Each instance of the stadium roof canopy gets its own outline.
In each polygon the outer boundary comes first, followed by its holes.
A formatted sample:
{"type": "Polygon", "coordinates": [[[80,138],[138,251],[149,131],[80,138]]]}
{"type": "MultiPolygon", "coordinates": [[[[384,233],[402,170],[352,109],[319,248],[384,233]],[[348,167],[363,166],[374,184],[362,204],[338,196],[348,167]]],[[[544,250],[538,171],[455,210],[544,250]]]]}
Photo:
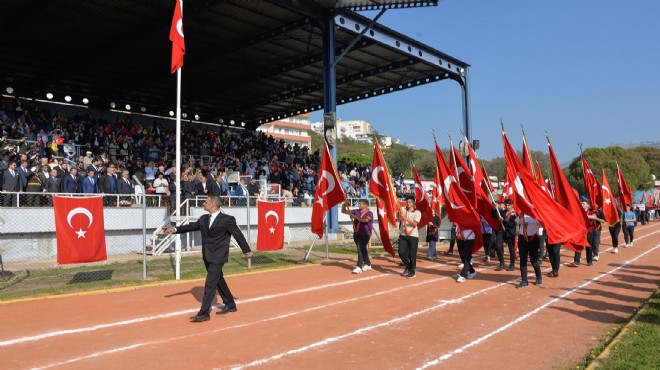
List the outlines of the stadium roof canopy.
{"type": "MultiPolygon", "coordinates": [[[[343,104],[450,78],[462,83],[468,64],[376,23],[356,11],[392,9],[437,5],[437,0],[413,1],[370,0],[185,0],[183,10],[186,52],[182,75],[182,110],[190,119],[198,114],[203,122],[245,122],[245,128],[253,129],[265,122],[323,109],[323,19],[328,16],[335,17],[335,53],[338,57],[350,46],[349,50],[336,64],[337,104],[343,104]]],[[[176,106],[176,74],[170,74],[171,43],[168,38],[175,0],[20,0],[3,7],[0,18],[4,33],[0,43],[0,87],[3,93],[11,86],[15,95],[45,99],[47,93],[53,93],[53,101],[63,101],[67,94],[78,104],[86,97],[91,107],[108,110],[112,101],[119,108],[128,104],[138,113],[143,106],[147,113],[166,116],[176,106]]]]}

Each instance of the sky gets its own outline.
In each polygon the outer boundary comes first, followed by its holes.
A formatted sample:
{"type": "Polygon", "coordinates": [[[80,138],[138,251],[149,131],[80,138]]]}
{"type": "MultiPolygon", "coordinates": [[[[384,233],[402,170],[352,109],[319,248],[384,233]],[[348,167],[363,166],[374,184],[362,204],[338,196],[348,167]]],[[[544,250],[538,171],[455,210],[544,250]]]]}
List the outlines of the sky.
{"type": "MultiPolygon", "coordinates": [[[[503,120],[509,139],[516,150],[521,148],[522,124],[531,149],[547,152],[546,130],[561,164],[580,154],[578,143],[582,143],[584,148],[660,140],[660,0],[565,0],[543,1],[517,0],[440,0],[437,7],[389,10],[379,19],[380,23],[471,65],[469,75],[473,139],[480,140],[479,157],[489,159],[504,155],[499,122],[503,120]]],[[[432,150],[431,130],[435,130],[441,147],[448,147],[447,129],[451,131],[455,143],[461,135],[458,127],[462,124],[461,89],[456,81],[446,80],[336,107],[338,119],[360,119],[369,122],[379,133],[398,138],[404,143],[432,150]]],[[[322,113],[314,113],[312,121],[322,121],[322,113]]],[[[361,12],[372,19],[378,12],[361,12]]]]}

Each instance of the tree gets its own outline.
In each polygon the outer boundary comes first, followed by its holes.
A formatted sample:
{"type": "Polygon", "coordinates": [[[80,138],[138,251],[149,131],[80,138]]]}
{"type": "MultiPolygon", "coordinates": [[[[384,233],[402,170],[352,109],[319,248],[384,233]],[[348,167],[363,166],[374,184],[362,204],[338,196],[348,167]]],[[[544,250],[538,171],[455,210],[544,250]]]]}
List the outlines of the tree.
{"type": "Polygon", "coordinates": [[[657,148],[649,146],[639,146],[631,149],[641,155],[649,166],[650,173],[660,178],[660,148],[657,148]]]}
{"type": "Polygon", "coordinates": [[[347,153],[343,153],[338,155],[338,161],[343,161],[348,164],[349,163],[360,166],[364,166],[368,165],[372,163],[373,156],[368,156],[364,154],[355,152],[349,152],[347,153]]]}
{"type": "MultiPolygon", "coordinates": [[[[598,180],[600,177],[601,169],[605,169],[606,174],[613,191],[619,192],[616,180],[616,167],[617,161],[629,186],[634,190],[648,188],[651,179],[650,177],[649,166],[641,155],[636,151],[632,149],[627,149],[617,146],[603,148],[588,148],[584,150],[585,158],[598,180]]],[[[584,187],[581,160],[581,156],[577,156],[571,162],[564,172],[572,186],[581,194],[586,194],[586,190],[584,187]]]]}

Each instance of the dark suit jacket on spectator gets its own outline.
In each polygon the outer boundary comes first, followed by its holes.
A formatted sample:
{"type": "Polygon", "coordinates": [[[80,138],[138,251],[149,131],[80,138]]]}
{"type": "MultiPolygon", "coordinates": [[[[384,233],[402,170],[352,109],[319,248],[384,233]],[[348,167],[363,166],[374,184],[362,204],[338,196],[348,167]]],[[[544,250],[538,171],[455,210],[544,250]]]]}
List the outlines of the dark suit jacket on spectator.
{"type": "Polygon", "coordinates": [[[17,169],[14,172],[14,177],[8,169],[4,171],[3,178],[3,183],[2,190],[12,192],[18,192],[21,188],[21,179],[20,174],[17,169]]]}
{"type": "Polygon", "coordinates": [[[71,174],[67,174],[62,178],[61,191],[64,193],[77,193],[79,192],[79,188],[78,184],[80,179],[76,176],[72,176],[71,174]]]}
{"type": "Polygon", "coordinates": [[[81,186],[82,193],[90,194],[94,194],[99,193],[99,187],[98,180],[88,176],[81,180],[80,184],[81,186]],[[89,180],[94,179],[91,181],[89,180]]]}

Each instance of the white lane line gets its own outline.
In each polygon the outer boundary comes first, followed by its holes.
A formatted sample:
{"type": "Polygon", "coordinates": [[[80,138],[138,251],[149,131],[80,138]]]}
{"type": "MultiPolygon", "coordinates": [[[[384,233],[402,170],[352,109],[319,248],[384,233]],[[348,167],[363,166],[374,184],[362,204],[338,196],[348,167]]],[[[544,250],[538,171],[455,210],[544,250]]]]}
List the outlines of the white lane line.
{"type": "Polygon", "coordinates": [[[339,336],[326,338],[306,346],[291,350],[266,358],[256,360],[247,364],[235,365],[230,368],[235,369],[240,369],[253,366],[264,365],[272,361],[280,359],[287,356],[303,352],[351,337],[357,335],[363,334],[376,329],[393,325],[427,313],[446,306],[460,303],[467,299],[472,297],[511,283],[512,283],[520,278],[516,278],[509,281],[492,286],[463,296],[452,300],[443,300],[437,305],[426,308],[422,310],[413,312],[407,315],[398,317],[378,324],[362,328],[339,336]]]}
{"type": "MultiPolygon", "coordinates": [[[[58,335],[72,334],[76,333],[141,322],[159,318],[164,318],[194,312],[197,310],[182,311],[140,319],[129,320],[117,323],[98,325],[87,330],[83,328],[60,334],[35,336],[35,339],[21,340],[17,343],[27,342],[46,338],[58,335]]],[[[63,362],[59,364],[65,364],[113,353],[134,349],[144,345],[159,344],[200,335],[200,333],[196,333],[195,335],[170,338],[165,340],[149,342],[141,344],[136,344],[96,353],[63,362]]],[[[228,327],[207,332],[208,333],[214,333],[223,330],[238,328],[287,317],[293,316],[318,309],[329,307],[335,304],[341,304],[357,300],[355,298],[344,301],[339,301],[335,303],[316,307],[271,318],[261,320],[256,322],[228,327]]],[[[379,277],[397,275],[394,273],[386,273],[380,275],[342,282],[329,284],[323,286],[296,290],[276,295],[270,295],[269,298],[275,298],[303,292],[311,291],[363,281],[370,280],[379,277]]],[[[405,288],[430,283],[449,278],[443,277],[405,286],[405,288]]],[[[434,269],[451,264],[441,263],[430,267],[417,268],[420,269],[434,269]]],[[[513,283],[521,278],[516,278],[492,287],[494,288],[513,283]]],[[[256,297],[251,299],[241,300],[242,303],[258,301],[262,300],[262,297],[256,297]]],[[[366,296],[362,296],[358,299],[389,293],[390,291],[385,291],[366,296]]],[[[447,301],[438,301],[443,305],[455,303],[455,300],[447,301]]],[[[57,366],[57,364],[52,364],[42,368],[48,368],[53,366],[57,366]]],[[[637,239],[642,239],[657,232],[643,236],[637,239]]],[[[461,300],[475,294],[471,294],[460,298],[461,300]]],[[[0,342],[1,348],[5,342],[0,342]]],[[[392,291],[398,290],[402,288],[397,288],[392,291]]],[[[490,290],[489,288],[482,291],[490,290]]]]}
{"type": "Polygon", "coordinates": [[[432,366],[436,366],[455,355],[463,352],[471,347],[475,346],[521,322],[534,315],[543,309],[563,299],[567,296],[606,276],[610,275],[625,267],[631,263],[660,247],[660,243],[651,249],[630,260],[624,262],[621,266],[602,274],[568,291],[556,298],[551,300],[511,322],[475,340],[461,347],[447,353],[431,361],[425,363],[416,369],[425,369],[432,366]]]}
{"type": "MultiPolygon", "coordinates": [[[[187,309],[163,314],[141,317],[133,319],[72,329],[48,332],[41,334],[0,341],[0,348],[12,345],[40,340],[60,336],[87,332],[91,332],[103,329],[128,325],[177,316],[197,312],[199,309],[187,309]]],[[[313,287],[294,290],[286,292],[247,299],[238,301],[240,304],[260,301],[266,299],[271,299],[283,297],[296,294],[325,289],[366,281],[382,277],[389,276],[388,274],[380,274],[354,280],[350,280],[313,287]]]]}
{"type": "MultiPolygon", "coordinates": [[[[197,312],[199,309],[189,309],[162,314],[149,316],[109,323],[73,329],[61,330],[54,331],[41,334],[0,341],[0,348],[22,343],[31,342],[61,336],[95,331],[115,327],[120,327],[149,321],[157,319],[162,319],[197,312]]],[[[347,285],[371,280],[384,277],[398,275],[398,273],[388,272],[367,277],[360,277],[359,279],[343,281],[324,285],[294,290],[287,292],[256,297],[237,301],[238,303],[243,304],[284,297],[291,295],[304,293],[347,285]]],[[[447,265],[443,263],[434,266],[421,268],[419,269],[435,269],[447,265]]]]}
{"type": "Polygon", "coordinates": [[[249,326],[291,317],[335,306],[367,299],[396,292],[400,290],[407,289],[452,278],[445,276],[428,280],[418,282],[414,284],[406,285],[391,289],[357,297],[334,302],[284,314],[260,320],[212,330],[201,333],[197,332],[193,334],[168,338],[160,340],[134,344],[130,345],[97,352],[87,355],[74,358],[68,360],[37,367],[32,369],[46,369],[59,366],[67,365],[73,363],[106,355],[135,349],[146,346],[157,345],[175,341],[188,339],[202,335],[213,334],[223,331],[242,328],[249,326]]]}
{"type": "MultiPolygon", "coordinates": [[[[248,367],[263,365],[268,363],[291,355],[300,353],[354,336],[363,334],[370,331],[402,322],[446,306],[450,304],[460,303],[464,300],[499,287],[510,284],[520,279],[518,278],[483,289],[469,294],[459,298],[447,301],[443,301],[439,304],[392,319],[388,321],[359,329],[339,336],[326,338],[303,347],[284,352],[265,358],[256,360],[252,362],[233,366],[232,369],[240,369],[248,367]]],[[[617,270],[621,268],[651,251],[651,249],[643,254],[625,263],[613,271],[617,270]]],[[[660,232],[660,230],[641,237],[639,239],[645,238],[652,235],[660,232]]],[[[658,246],[652,249],[655,250],[658,246]]]]}

